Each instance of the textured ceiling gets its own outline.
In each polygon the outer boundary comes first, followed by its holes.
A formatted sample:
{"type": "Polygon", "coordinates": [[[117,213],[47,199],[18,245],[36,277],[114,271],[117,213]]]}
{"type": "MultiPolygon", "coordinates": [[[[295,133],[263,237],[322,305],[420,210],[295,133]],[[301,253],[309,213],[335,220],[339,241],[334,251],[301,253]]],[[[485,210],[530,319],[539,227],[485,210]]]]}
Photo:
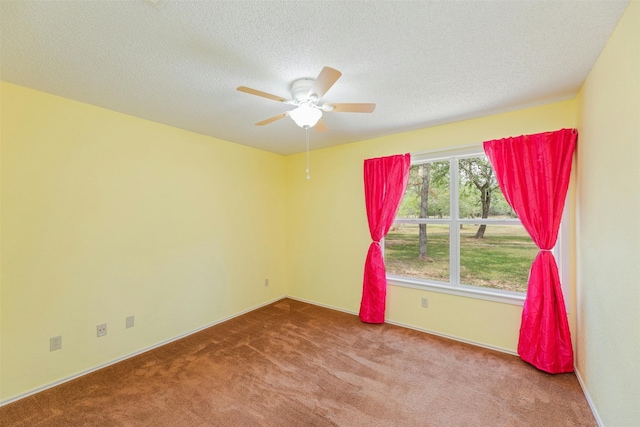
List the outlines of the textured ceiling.
{"type": "Polygon", "coordinates": [[[317,76],[324,65],[338,69],[344,74],[322,99],[327,102],[373,102],[378,105],[374,113],[324,113],[329,132],[311,134],[311,148],[326,147],[569,98],[576,94],[627,5],[628,0],[556,1],[323,1],[197,1],[169,0],[159,9],[141,0],[115,1],[0,1],[0,79],[157,122],[286,155],[304,150],[304,131],[287,118],[262,127],[253,124],[293,107],[236,91],[236,86],[247,86],[290,99],[289,85],[298,78],[317,76]]]}

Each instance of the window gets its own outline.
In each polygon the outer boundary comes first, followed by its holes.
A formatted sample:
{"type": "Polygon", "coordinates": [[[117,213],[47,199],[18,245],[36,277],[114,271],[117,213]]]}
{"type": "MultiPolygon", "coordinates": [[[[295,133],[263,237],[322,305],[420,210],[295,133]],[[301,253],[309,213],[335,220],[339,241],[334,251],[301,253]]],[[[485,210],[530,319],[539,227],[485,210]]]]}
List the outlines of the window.
{"type": "MultiPolygon", "coordinates": [[[[460,150],[413,155],[409,182],[395,221],[384,242],[384,253],[389,283],[519,304],[524,301],[529,271],[538,249],[503,196],[490,163],[484,154],[481,145],[460,150]]],[[[562,262],[556,251],[559,267],[562,262]]]]}

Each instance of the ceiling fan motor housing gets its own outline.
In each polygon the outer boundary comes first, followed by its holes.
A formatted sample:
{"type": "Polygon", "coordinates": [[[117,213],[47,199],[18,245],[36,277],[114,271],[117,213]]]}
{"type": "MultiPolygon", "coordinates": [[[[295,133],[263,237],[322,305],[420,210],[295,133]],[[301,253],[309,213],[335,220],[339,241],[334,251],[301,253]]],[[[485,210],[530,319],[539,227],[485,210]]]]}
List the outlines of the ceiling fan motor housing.
{"type": "MultiPolygon", "coordinates": [[[[298,103],[307,101],[311,100],[309,92],[315,83],[315,79],[303,78],[294,81],[291,86],[291,90],[293,99],[298,103]]],[[[317,102],[317,97],[314,101],[317,102]]]]}

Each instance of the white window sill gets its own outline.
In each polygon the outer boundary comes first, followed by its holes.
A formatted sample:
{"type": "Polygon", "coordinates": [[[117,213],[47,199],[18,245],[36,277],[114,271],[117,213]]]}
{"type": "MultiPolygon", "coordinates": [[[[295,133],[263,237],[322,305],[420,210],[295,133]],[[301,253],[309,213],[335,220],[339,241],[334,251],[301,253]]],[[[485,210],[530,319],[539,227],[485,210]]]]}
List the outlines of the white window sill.
{"type": "Polygon", "coordinates": [[[389,285],[411,288],[460,296],[465,297],[523,306],[525,299],[525,294],[523,293],[486,288],[482,288],[464,285],[455,285],[439,282],[435,282],[412,278],[389,275],[387,275],[387,281],[389,285]]]}

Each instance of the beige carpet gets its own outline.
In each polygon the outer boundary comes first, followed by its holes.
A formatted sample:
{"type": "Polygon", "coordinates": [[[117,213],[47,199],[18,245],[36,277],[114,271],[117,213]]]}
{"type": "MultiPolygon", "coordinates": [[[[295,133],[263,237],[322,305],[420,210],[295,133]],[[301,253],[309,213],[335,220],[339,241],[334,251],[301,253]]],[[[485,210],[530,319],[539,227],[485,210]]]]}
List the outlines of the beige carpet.
{"type": "Polygon", "coordinates": [[[275,303],[149,352],[0,408],[1,427],[18,426],[437,426],[597,426],[574,374],[549,375],[538,371],[516,357],[452,341],[391,325],[365,325],[355,316],[288,299],[275,303]]]}

